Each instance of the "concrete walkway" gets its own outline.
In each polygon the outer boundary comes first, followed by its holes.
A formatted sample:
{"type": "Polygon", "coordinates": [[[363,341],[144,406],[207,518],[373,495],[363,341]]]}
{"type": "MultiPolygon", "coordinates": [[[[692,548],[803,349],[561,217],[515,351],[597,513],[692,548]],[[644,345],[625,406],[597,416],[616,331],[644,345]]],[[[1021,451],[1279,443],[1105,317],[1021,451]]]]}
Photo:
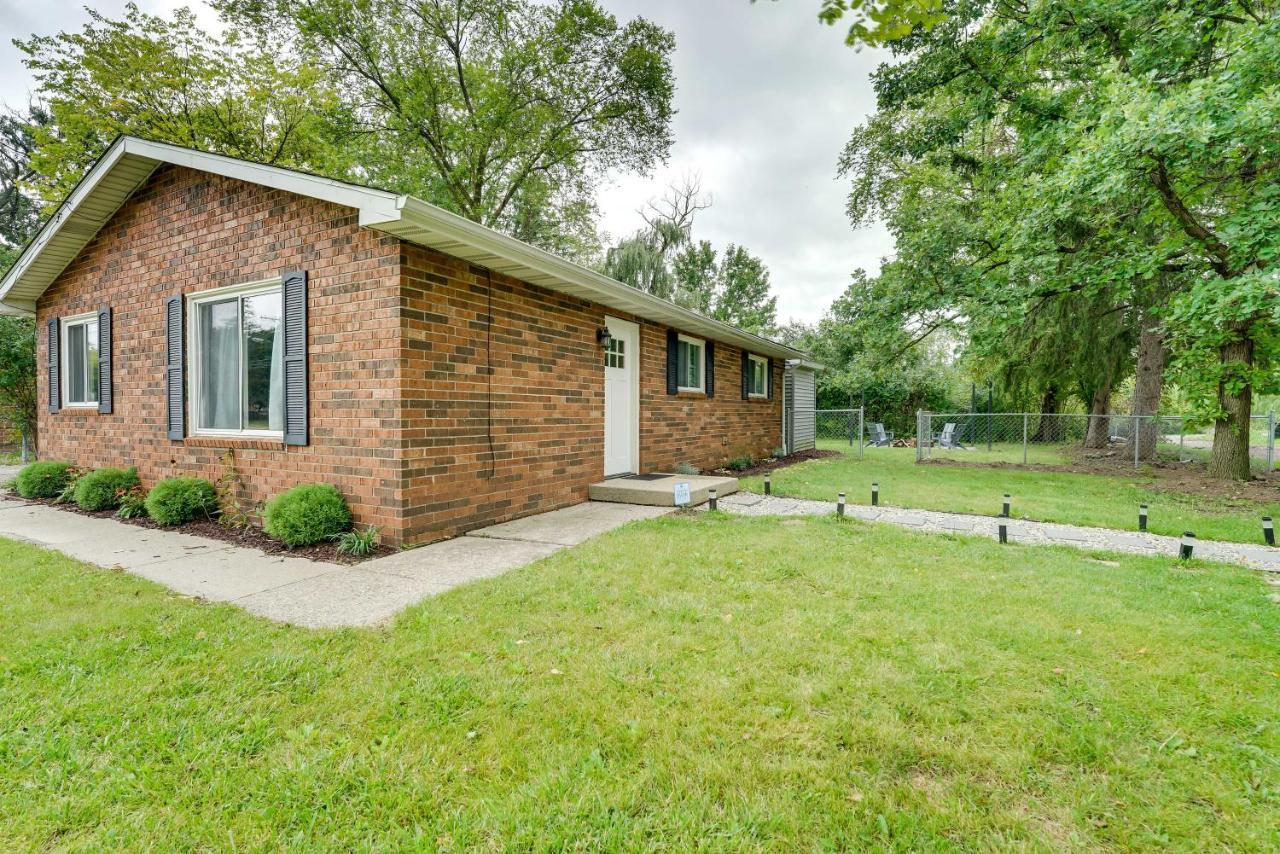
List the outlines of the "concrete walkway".
{"type": "Polygon", "coordinates": [[[15,500],[0,499],[0,536],[30,542],[105,568],[125,570],[166,586],[179,593],[211,601],[230,602],[262,617],[308,627],[368,626],[384,622],[407,606],[470,581],[497,576],[632,521],[663,515],[672,509],[591,502],[478,530],[464,536],[349,566],[276,555],[176,532],[149,529],[15,500]]]}
{"type": "MultiPolygon", "coordinates": [[[[1151,534],[1014,519],[1007,520],[1009,542],[1042,545],[1063,545],[1086,549],[1138,554],[1177,556],[1179,549],[1179,538],[1151,534]]],[[[866,521],[885,522],[925,532],[974,535],[998,538],[999,517],[847,504],[846,515],[866,521]]],[[[829,515],[835,513],[835,503],[762,495],[740,491],[717,502],[720,510],[745,515],[829,515]]],[[[1235,563],[1270,572],[1280,572],[1280,548],[1218,541],[1197,540],[1194,552],[1196,558],[1235,563]]]]}

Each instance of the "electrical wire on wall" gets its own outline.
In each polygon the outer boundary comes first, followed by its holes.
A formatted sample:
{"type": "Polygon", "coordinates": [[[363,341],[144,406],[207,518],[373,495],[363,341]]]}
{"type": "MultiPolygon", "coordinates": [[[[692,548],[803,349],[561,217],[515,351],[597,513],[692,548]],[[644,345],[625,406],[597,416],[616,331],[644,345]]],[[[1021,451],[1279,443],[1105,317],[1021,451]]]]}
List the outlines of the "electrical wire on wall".
{"type": "Polygon", "coordinates": [[[493,430],[493,363],[491,350],[492,344],[493,310],[493,286],[491,270],[486,267],[487,293],[486,337],[487,425],[486,431],[490,457],[490,468],[487,477],[494,478],[496,471],[496,457],[493,430]]]}

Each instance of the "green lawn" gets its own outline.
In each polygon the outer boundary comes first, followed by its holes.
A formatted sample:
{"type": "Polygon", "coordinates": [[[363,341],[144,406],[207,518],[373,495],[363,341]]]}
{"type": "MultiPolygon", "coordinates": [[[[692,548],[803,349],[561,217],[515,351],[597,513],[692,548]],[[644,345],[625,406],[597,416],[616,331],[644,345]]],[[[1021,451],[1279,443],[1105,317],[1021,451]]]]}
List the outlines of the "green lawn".
{"type": "Polygon", "coordinates": [[[1259,576],[1238,568],[1118,556],[1113,566],[1085,553],[925,535],[831,518],[782,520],[703,515],[635,524],[495,580],[473,584],[421,604],[386,630],[314,632],[271,624],[229,607],[197,604],[122,573],[99,571],[26,545],[0,542],[0,849],[272,848],[623,849],[1260,849],[1280,847],[1280,616],[1259,576]]]}
{"type": "MultiPolygon", "coordinates": [[[[869,504],[871,483],[879,482],[881,504],[903,507],[994,515],[1000,514],[1003,493],[1013,495],[1012,515],[1019,518],[1131,530],[1136,530],[1139,504],[1149,505],[1149,531],[1176,536],[1189,529],[1202,539],[1262,543],[1261,517],[1267,514],[1280,521],[1280,490],[1275,501],[1266,503],[1151,490],[1152,476],[1135,470],[1131,475],[1115,476],[975,466],[916,464],[914,448],[868,448],[860,462],[855,455],[810,461],[774,471],[771,484],[775,494],[836,502],[838,492],[845,491],[849,502],[869,504]]],[[[763,488],[761,476],[743,478],[742,487],[759,493],[763,488]]]]}

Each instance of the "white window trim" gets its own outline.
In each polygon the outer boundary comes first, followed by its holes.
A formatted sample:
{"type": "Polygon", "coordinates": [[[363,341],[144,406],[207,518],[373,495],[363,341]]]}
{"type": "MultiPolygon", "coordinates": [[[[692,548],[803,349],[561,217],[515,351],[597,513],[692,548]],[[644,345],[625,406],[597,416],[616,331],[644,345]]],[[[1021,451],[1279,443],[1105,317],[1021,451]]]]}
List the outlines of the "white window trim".
{"type": "MultiPolygon", "coordinates": [[[[283,440],[284,431],[258,430],[224,430],[200,428],[199,398],[200,376],[198,307],[203,304],[233,297],[248,297],[282,290],[283,278],[277,277],[272,279],[215,288],[197,292],[186,297],[187,351],[186,357],[187,397],[187,415],[190,426],[188,436],[200,437],[283,440]]],[[[243,329],[241,329],[240,364],[239,369],[242,379],[244,371],[243,329]]],[[[284,320],[282,311],[281,325],[284,320]]]]}
{"type": "Polygon", "coordinates": [[[699,381],[699,386],[687,386],[682,384],[685,377],[679,377],[680,382],[677,386],[678,392],[697,393],[705,394],[705,364],[706,340],[686,335],[678,332],[678,340],[699,347],[699,363],[698,367],[699,381]]]}
{"type": "MultiPolygon", "coordinates": [[[[70,327],[99,321],[99,313],[95,311],[69,317],[65,317],[60,320],[59,361],[59,382],[61,389],[61,407],[72,409],[98,409],[99,401],[82,401],[78,402],[70,400],[70,379],[69,338],[68,331],[70,327]]],[[[98,346],[98,341],[93,341],[94,346],[98,346]]],[[[101,396],[101,389],[99,389],[99,399],[101,396]]]]}
{"type": "Polygon", "coordinates": [[[754,354],[748,354],[749,359],[752,364],[761,364],[764,368],[764,390],[760,392],[749,391],[748,397],[752,399],[766,399],[768,396],[768,359],[754,354]]]}

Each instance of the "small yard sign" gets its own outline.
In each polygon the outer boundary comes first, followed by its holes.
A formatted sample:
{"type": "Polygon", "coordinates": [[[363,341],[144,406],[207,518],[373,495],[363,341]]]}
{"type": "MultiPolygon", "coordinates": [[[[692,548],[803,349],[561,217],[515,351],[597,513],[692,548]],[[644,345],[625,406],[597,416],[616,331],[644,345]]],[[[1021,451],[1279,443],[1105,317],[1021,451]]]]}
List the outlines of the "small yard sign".
{"type": "Polygon", "coordinates": [[[677,482],[674,486],[674,506],[686,506],[690,504],[690,484],[687,482],[677,482]]]}

